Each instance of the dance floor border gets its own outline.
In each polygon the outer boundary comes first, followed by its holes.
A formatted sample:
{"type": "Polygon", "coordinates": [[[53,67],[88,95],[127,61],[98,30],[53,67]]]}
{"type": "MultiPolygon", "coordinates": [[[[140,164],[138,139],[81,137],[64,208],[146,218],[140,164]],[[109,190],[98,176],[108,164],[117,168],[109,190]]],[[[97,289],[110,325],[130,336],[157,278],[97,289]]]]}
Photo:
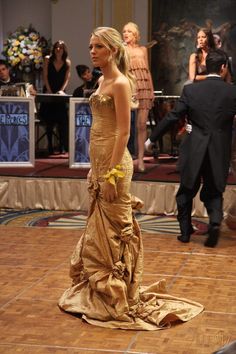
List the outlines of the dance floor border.
{"type": "MultiPolygon", "coordinates": [[[[0,225],[19,227],[45,227],[63,229],[79,229],[77,230],[85,229],[87,218],[87,212],[83,211],[77,212],[49,211],[31,210],[20,210],[2,209],[0,212],[0,225]]],[[[176,234],[180,233],[178,222],[175,216],[157,215],[148,215],[140,213],[136,213],[136,217],[139,223],[140,228],[144,232],[156,234],[176,234]]],[[[193,217],[193,223],[195,230],[195,234],[205,234],[207,231],[207,221],[197,219],[193,217]]]]}

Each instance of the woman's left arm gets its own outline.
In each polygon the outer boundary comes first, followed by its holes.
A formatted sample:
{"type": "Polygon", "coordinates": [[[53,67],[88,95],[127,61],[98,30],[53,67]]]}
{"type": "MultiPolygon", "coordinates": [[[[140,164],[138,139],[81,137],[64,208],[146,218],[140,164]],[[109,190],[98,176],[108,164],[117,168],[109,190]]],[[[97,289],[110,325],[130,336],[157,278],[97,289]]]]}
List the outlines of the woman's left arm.
{"type": "Polygon", "coordinates": [[[114,85],[114,98],[116,117],[116,123],[118,134],[114,146],[111,160],[109,168],[112,168],[121,162],[125,149],[127,145],[130,133],[130,127],[131,105],[131,91],[130,86],[128,81],[122,79],[122,80],[114,85]]]}
{"type": "Polygon", "coordinates": [[[68,84],[70,78],[71,72],[70,74],[71,68],[71,62],[68,58],[66,61],[67,65],[67,68],[64,81],[62,86],[60,90],[59,89],[59,94],[62,90],[64,94],[64,92],[68,84]]]}
{"type": "MultiPolygon", "coordinates": [[[[118,165],[120,165],[127,145],[130,133],[130,127],[131,105],[131,91],[130,86],[128,80],[120,79],[119,82],[114,85],[113,95],[115,107],[116,119],[117,132],[118,132],[114,145],[111,159],[108,172],[110,171],[118,165]]],[[[102,188],[104,200],[108,202],[112,202],[116,199],[117,195],[117,190],[115,185],[111,183],[107,180],[105,180],[102,188]]]]}

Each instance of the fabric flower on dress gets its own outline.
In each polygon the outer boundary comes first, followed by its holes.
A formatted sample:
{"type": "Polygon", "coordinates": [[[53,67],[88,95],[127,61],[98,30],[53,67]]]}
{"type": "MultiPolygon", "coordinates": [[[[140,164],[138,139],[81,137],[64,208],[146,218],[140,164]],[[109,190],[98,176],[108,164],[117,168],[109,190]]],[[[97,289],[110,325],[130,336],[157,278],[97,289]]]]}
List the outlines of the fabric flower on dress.
{"type": "Polygon", "coordinates": [[[124,171],[123,171],[121,166],[120,165],[116,165],[116,166],[108,171],[107,172],[104,176],[104,179],[115,186],[117,181],[119,178],[123,178],[125,175],[124,171]]]}

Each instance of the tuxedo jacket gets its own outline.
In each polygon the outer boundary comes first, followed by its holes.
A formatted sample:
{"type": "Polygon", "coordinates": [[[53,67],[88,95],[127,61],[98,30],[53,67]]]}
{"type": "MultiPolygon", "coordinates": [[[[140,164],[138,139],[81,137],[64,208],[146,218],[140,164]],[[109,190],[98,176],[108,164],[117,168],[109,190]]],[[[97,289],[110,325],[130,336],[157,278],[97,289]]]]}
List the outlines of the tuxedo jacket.
{"type": "Polygon", "coordinates": [[[16,84],[18,81],[15,79],[11,77],[10,80],[11,81],[5,82],[0,79],[0,86],[7,86],[16,84]]]}
{"type": "Polygon", "coordinates": [[[186,117],[192,123],[192,132],[184,137],[180,147],[180,164],[179,164],[181,179],[181,183],[187,188],[192,189],[198,175],[204,158],[207,152],[209,155],[211,169],[217,190],[223,192],[226,184],[229,168],[231,152],[232,128],[234,115],[236,114],[236,86],[230,84],[223,81],[220,77],[214,76],[210,76],[206,79],[199,82],[184,86],[183,91],[174,109],[168,113],[152,132],[150,139],[153,142],[162,136],[175,123],[181,118],[186,117]]]}

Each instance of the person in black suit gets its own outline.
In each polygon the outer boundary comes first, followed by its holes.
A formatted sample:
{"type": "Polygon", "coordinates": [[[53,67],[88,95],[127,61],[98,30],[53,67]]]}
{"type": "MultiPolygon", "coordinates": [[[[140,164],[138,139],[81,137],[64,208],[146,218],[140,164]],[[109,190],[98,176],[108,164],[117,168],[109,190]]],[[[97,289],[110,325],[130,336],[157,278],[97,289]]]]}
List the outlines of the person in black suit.
{"type": "Polygon", "coordinates": [[[5,60],[1,59],[0,60],[0,86],[11,85],[12,85],[16,83],[16,81],[10,74],[10,69],[8,64],[5,60]]]}
{"type": "MultiPolygon", "coordinates": [[[[18,88],[20,84],[18,80],[14,77],[11,75],[11,71],[9,65],[6,60],[0,59],[0,88],[2,88],[7,87],[7,90],[6,90],[4,95],[9,95],[11,92],[11,90],[8,90],[8,87],[18,85],[18,88]]],[[[24,96],[30,96],[30,95],[34,96],[36,95],[36,91],[33,85],[29,83],[25,84],[23,89],[24,90],[19,92],[24,96]]],[[[17,91],[15,91],[14,94],[17,94],[17,91]]]]}
{"type": "Polygon", "coordinates": [[[194,230],[191,223],[192,202],[199,189],[202,179],[203,185],[200,192],[200,199],[204,203],[209,217],[208,236],[205,242],[205,246],[210,247],[216,246],[219,236],[219,231],[223,215],[223,194],[226,185],[230,162],[233,117],[236,113],[236,87],[223,81],[224,78],[227,74],[227,55],[220,48],[209,52],[206,58],[206,64],[208,75],[206,79],[202,81],[184,86],[182,94],[174,109],[165,116],[165,117],[153,131],[150,137],[145,144],[148,149],[156,141],[175,123],[185,116],[191,121],[193,131],[185,136],[181,145],[179,166],[180,172],[180,185],[176,197],[178,212],[178,217],[181,233],[177,240],[185,243],[190,241],[190,237],[194,230]]]}
{"type": "Polygon", "coordinates": [[[83,84],[75,89],[73,93],[73,97],[86,97],[86,90],[91,90],[91,94],[93,89],[94,91],[98,86],[98,80],[101,75],[101,71],[100,70],[95,68],[92,72],[89,67],[85,65],[77,65],[76,68],[77,73],[79,77],[83,82],[83,84]]]}

